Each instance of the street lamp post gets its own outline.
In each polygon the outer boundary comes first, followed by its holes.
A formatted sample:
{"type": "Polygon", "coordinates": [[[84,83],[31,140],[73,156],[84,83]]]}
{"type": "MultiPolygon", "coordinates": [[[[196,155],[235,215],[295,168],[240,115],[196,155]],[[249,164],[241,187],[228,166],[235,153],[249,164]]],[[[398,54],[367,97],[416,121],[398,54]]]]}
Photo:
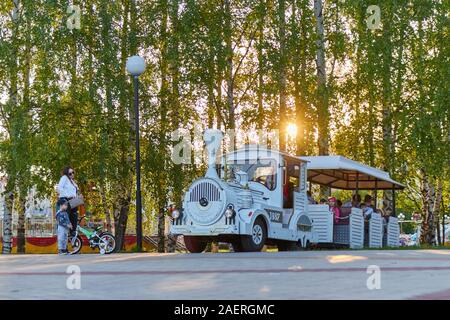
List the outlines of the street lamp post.
{"type": "Polygon", "coordinates": [[[398,218],[400,222],[400,234],[402,234],[402,224],[405,218],[405,215],[402,213],[401,212],[398,216],[398,218]]]}
{"type": "Polygon", "coordinates": [[[447,215],[443,215],[442,228],[442,243],[444,247],[445,245],[445,226],[447,220],[448,222],[449,216],[447,215]]]}
{"type": "Polygon", "coordinates": [[[126,68],[129,74],[133,77],[134,87],[134,99],[135,121],[135,129],[136,137],[135,141],[136,157],[136,229],[137,249],[138,253],[142,251],[142,211],[141,190],[140,159],[140,142],[139,119],[139,95],[138,91],[139,87],[139,82],[138,77],[145,71],[146,67],[145,61],[142,57],[136,56],[132,56],[127,59],[126,68]]]}

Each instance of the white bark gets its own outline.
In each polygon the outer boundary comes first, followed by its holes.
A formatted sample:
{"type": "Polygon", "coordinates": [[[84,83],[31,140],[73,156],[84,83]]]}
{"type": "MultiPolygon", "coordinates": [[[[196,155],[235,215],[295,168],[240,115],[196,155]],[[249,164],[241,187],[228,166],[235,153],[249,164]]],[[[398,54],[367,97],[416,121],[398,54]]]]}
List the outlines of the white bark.
{"type": "Polygon", "coordinates": [[[422,178],[421,192],[422,198],[422,217],[421,234],[420,243],[432,245],[436,244],[436,225],[435,221],[438,217],[436,215],[436,211],[439,212],[439,208],[436,208],[440,205],[441,197],[441,193],[439,189],[439,184],[437,192],[433,181],[430,181],[430,177],[428,175],[425,170],[421,170],[422,178]]]}
{"type": "MultiPolygon", "coordinates": [[[[4,208],[3,227],[3,244],[2,253],[6,254],[11,253],[12,249],[12,244],[13,239],[12,230],[12,218],[13,198],[13,194],[9,191],[5,196],[4,208]]],[[[11,82],[9,96],[13,109],[17,104],[18,99],[17,92],[17,51],[15,48],[12,56],[13,62],[11,73],[11,82]]],[[[13,24],[19,24],[19,0],[13,0],[13,4],[14,6],[12,16],[12,20],[13,24]]],[[[12,38],[14,42],[15,40],[16,34],[18,27],[17,25],[12,28],[12,38]]],[[[7,190],[15,189],[8,185],[12,182],[8,182],[6,186],[7,190]]],[[[15,130],[13,125],[12,131],[15,130]]],[[[14,132],[11,133],[14,135],[14,132]]]]}
{"type": "Polygon", "coordinates": [[[317,35],[316,46],[316,61],[317,83],[317,94],[318,126],[318,139],[319,155],[328,155],[329,151],[329,112],[328,108],[327,85],[326,65],[325,54],[324,22],[323,19],[323,5],[322,0],[314,0],[314,8],[316,23],[316,31],[317,35]]]}
{"type": "Polygon", "coordinates": [[[13,242],[12,225],[12,205],[11,194],[7,194],[5,197],[5,200],[3,204],[4,205],[3,228],[3,243],[2,252],[3,254],[7,254],[11,253],[12,249],[13,242]]]}
{"type": "Polygon", "coordinates": [[[317,36],[316,45],[317,49],[316,62],[318,81],[318,86],[326,86],[326,67],[325,60],[324,37],[324,26],[323,15],[322,13],[323,9],[322,0],[314,0],[314,8],[316,23],[316,28],[317,36]]]}
{"type": "Polygon", "coordinates": [[[280,56],[279,83],[279,106],[280,118],[279,120],[280,150],[285,151],[286,149],[286,128],[287,124],[286,117],[286,85],[287,81],[286,68],[286,54],[285,50],[286,42],[286,30],[285,26],[286,22],[285,13],[285,0],[279,0],[278,14],[279,18],[279,34],[280,56]]]}
{"type": "Polygon", "coordinates": [[[226,72],[227,92],[228,120],[227,124],[229,129],[235,129],[235,122],[234,97],[233,60],[232,36],[231,15],[230,0],[225,0],[225,33],[224,37],[225,37],[227,57],[226,58],[227,68],[226,72]]]}
{"type": "MultiPolygon", "coordinates": [[[[329,155],[329,118],[327,84],[325,50],[324,26],[323,15],[323,4],[322,0],[314,0],[314,9],[316,24],[316,31],[317,35],[316,46],[316,61],[317,83],[317,98],[316,96],[318,118],[317,122],[318,126],[318,141],[319,155],[329,155]]],[[[320,193],[322,197],[326,197],[330,195],[331,191],[330,187],[320,186],[320,193]]]]}

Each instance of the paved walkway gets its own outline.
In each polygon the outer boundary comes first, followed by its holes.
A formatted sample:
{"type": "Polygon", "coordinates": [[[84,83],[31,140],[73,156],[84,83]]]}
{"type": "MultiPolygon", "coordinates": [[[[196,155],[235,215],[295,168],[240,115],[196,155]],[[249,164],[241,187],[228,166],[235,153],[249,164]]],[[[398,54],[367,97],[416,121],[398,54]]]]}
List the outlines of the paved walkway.
{"type": "Polygon", "coordinates": [[[0,299],[187,299],[411,299],[450,299],[450,250],[405,250],[381,251],[369,250],[365,251],[329,251],[245,253],[195,254],[127,254],[60,256],[54,255],[0,255],[0,299]],[[66,273],[69,266],[81,272],[80,281],[73,275],[66,273]],[[81,289],[68,290],[67,281],[72,288],[81,283],[81,289]]]}

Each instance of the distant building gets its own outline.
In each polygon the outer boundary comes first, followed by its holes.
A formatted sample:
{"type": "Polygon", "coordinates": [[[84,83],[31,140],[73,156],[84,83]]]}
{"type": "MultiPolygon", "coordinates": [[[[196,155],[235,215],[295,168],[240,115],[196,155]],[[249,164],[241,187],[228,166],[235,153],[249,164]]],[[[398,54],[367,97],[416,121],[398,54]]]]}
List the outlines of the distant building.
{"type": "MultiPolygon", "coordinates": [[[[30,230],[38,229],[42,230],[42,233],[48,234],[53,232],[52,228],[53,222],[53,207],[51,202],[51,198],[47,197],[42,198],[37,196],[36,188],[33,187],[29,192],[26,198],[25,211],[25,216],[27,225],[30,230]],[[37,225],[41,226],[40,228],[36,228],[37,225]]],[[[6,180],[3,176],[0,180],[0,232],[3,233],[3,221],[5,206],[5,200],[3,194],[6,184],[6,180]]],[[[18,217],[17,209],[13,207],[12,217],[13,227],[13,234],[16,234],[18,217]]]]}

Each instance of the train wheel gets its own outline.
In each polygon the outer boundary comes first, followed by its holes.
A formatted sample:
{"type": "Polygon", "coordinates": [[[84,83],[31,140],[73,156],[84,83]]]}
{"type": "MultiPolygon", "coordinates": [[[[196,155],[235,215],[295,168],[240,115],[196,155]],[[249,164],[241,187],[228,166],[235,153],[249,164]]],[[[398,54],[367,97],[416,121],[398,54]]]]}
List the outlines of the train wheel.
{"type": "Polygon", "coordinates": [[[194,253],[199,253],[203,252],[206,248],[207,244],[207,241],[202,240],[201,237],[191,236],[184,236],[184,239],[185,245],[189,252],[194,253]]]}
{"type": "Polygon", "coordinates": [[[267,238],[267,230],[266,226],[264,222],[260,217],[255,222],[252,228],[252,235],[242,236],[241,239],[241,243],[243,251],[250,252],[254,252],[261,251],[264,245],[267,238]]]}

